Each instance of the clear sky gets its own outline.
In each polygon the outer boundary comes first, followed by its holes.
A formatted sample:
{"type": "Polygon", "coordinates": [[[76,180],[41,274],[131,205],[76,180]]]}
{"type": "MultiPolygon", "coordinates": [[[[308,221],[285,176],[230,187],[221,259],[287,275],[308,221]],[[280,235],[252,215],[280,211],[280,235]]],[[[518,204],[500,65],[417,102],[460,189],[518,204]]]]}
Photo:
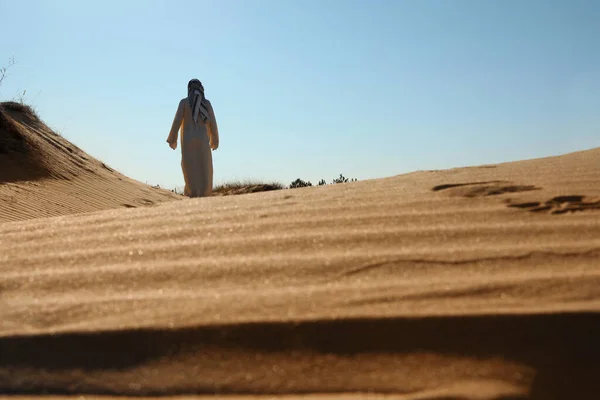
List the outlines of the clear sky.
{"type": "Polygon", "coordinates": [[[214,154],[215,182],[250,178],[288,183],[299,177],[316,183],[321,177],[329,181],[340,174],[361,180],[425,169],[439,169],[553,155],[600,146],[600,1],[594,0],[405,0],[172,0],[85,0],[0,0],[0,66],[13,56],[17,62],[0,90],[0,100],[10,100],[23,90],[44,121],[87,152],[137,180],[168,187],[183,185],[179,150],[173,151],[165,143],[179,100],[185,96],[188,79],[201,79],[216,112],[221,138],[220,148],[214,154]]]}

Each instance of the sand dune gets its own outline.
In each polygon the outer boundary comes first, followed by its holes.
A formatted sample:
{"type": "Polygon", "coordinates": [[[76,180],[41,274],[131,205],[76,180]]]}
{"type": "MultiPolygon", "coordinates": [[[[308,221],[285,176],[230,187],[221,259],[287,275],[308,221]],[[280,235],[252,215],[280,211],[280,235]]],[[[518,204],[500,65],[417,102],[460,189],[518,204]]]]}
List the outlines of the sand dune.
{"type": "Polygon", "coordinates": [[[438,171],[423,171],[382,179],[338,185],[170,202],[146,208],[122,209],[0,223],[0,393],[17,395],[94,396],[239,396],[231,398],[309,398],[486,399],[599,399],[600,391],[600,148],[556,157],[494,165],[438,171]]]}
{"type": "Polygon", "coordinates": [[[0,103],[0,223],[28,218],[38,218],[118,208],[128,208],[150,205],[181,198],[168,191],[153,188],[124,176],[103,163],[97,160],[54,132],[40,120],[30,108],[17,103],[0,103]]]}

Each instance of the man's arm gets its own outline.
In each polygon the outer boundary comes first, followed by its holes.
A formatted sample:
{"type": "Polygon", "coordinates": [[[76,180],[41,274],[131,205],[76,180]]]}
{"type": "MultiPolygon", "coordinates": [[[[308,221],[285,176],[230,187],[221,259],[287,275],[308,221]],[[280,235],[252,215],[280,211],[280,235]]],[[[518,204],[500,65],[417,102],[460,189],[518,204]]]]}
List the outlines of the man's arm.
{"type": "Polygon", "coordinates": [[[219,146],[219,136],[218,127],[214,111],[211,103],[207,99],[207,106],[209,113],[210,135],[210,145],[212,150],[216,150],[219,146]]]}
{"type": "Polygon", "coordinates": [[[183,100],[180,102],[171,127],[170,133],[166,141],[168,142],[171,148],[175,150],[177,146],[178,135],[183,121],[184,107],[183,100]]]}

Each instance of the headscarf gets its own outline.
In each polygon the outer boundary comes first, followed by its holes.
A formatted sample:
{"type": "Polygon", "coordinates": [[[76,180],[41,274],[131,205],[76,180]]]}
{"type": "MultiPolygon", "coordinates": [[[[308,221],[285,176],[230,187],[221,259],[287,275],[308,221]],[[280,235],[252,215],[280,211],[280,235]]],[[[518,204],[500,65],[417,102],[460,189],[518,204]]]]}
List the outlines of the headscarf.
{"type": "Polygon", "coordinates": [[[197,79],[191,79],[188,84],[188,100],[191,108],[194,121],[197,125],[199,117],[205,124],[209,118],[209,114],[204,93],[204,89],[202,83],[197,79]]]}

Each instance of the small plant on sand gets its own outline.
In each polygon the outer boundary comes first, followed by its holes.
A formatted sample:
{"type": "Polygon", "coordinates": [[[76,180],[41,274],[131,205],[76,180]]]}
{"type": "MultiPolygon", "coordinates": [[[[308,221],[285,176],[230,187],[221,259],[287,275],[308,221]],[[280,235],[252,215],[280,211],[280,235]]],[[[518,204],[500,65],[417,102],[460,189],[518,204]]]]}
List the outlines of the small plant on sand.
{"type": "MultiPolygon", "coordinates": [[[[313,185],[310,181],[305,181],[299,178],[298,178],[289,185],[290,190],[291,189],[295,188],[308,187],[313,185]]],[[[349,179],[340,174],[338,178],[335,178],[332,182],[332,184],[344,183],[357,181],[357,179],[349,179]]],[[[322,179],[318,182],[317,186],[322,186],[327,185],[326,180],[322,179]]]]}
{"type": "Polygon", "coordinates": [[[348,178],[344,177],[341,173],[338,178],[334,179],[332,183],[335,184],[341,183],[345,183],[349,181],[348,178]]]}
{"type": "Polygon", "coordinates": [[[308,187],[312,186],[312,183],[309,181],[305,181],[299,178],[298,178],[290,184],[289,188],[291,189],[295,188],[308,187]]]}
{"type": "Polygon", "coordinates": [[[278,182],[264,182],[249,180],[245,181],[233,181],[218,185],[213,188],[213,194],[217,196],[234,195],[278,190],[285,189],[284,185],[278,182]]]}
{"type": "Polygon", "coordinates": [[[335,184],[341,183],[354,182],[358,180],[356,179],[349,179],[340,174],[338,178],[334,179],[332,183],[335,184]]]}
{"type": "MultiPolygon", "coordinates": [[[[36,111],[36,108],[34,104],[35,98],[31,101],[26,98],[27,90],[23,90],[22,93],[19,89],[13,97],[11,102],[19,104],[23,106],[28,106],[35,115],[36,111]]],[[[15,60],[12,56],[8,61],[7,65],[0,67],[0,88],[4,81],[8,76],[8,70],[16,64],[15,60]]]]}

